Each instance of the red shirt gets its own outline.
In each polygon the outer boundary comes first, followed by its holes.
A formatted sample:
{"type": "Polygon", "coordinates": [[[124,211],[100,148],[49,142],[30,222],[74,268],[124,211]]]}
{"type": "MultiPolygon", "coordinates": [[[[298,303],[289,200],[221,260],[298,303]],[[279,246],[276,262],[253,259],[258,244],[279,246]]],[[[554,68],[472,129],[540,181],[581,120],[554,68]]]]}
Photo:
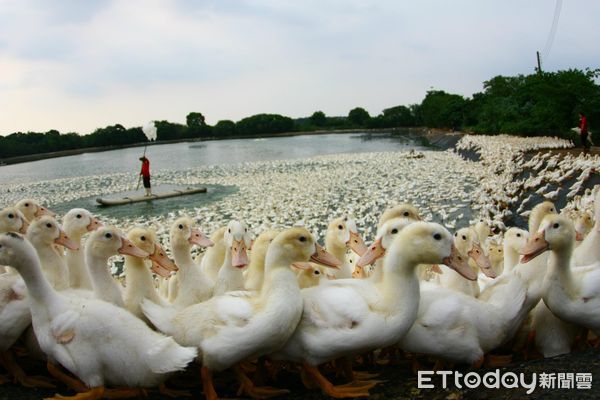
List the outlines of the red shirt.
{"type": "Polygon", "coordinates": [[[146,159],[142,162],[141,175],[145,177],[150,177],[150,164],[148,159],[146,159]]]}
{"type": "Polygon", "coordinates": [[[583,134],[588,132],[587,121],[586,117],[584,116],[582,116],[580,122],[580,130],[582,134],[583,134]]]}

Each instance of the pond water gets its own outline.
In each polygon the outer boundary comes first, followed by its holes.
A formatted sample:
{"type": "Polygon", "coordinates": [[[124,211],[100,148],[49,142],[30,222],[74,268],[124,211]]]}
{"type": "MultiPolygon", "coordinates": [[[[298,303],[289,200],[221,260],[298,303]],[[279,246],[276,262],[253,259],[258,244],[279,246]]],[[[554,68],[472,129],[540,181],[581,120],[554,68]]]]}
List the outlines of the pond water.
{"type": "MultiPolygon", "coordinates": [[[[406,136],[383,133],[359,133],[349,134],[306,135],[276,138],[222,140],[147,146],[146,154],[151,163],[151,173],[163,169],[186,169],[198,166],[220,164],[235,164],[244,162],[303,158],[317,155],[382,151],[407,150],[420,147],[406,136]]],[[[35,182],[63,178],[98,175],[102,174],[130,172],[136,176],[140,167],[139,157],[143,154],[143,146],[109,151],[89,153],[4,166],[0,166],[0,184],[35,182]]]]}

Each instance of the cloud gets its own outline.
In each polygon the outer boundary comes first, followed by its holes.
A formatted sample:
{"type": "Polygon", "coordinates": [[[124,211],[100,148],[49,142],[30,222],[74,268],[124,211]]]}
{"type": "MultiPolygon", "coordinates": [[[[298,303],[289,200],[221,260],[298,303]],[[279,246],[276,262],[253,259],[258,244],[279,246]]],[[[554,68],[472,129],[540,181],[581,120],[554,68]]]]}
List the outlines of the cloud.
{"type": "MultiPolygon", "coordinates": [[[[355,106],[363,106],[373,115],[390,106],[420,102],[430,87],[467,95],[480,90],[483,81],[499,74],[531,73],[535,64],[535,51],[544,48],[555,5],[545,0],[530,1],[476,2],[463,0],[448,2],[428,0],[417,3],[389,1],[333,0],[329,1],[231,0],[192,1],[188,0],[70,1],[0,0],[0,63],[3,72],[0,76],[0,135],[16,131],[56,129],[86,133],[107,124],[141,125],[152,118],[184,122],[186,113],[200,110],[211,124],[221,119],[237,120],[258,112],[277,112],[296,117],[307,115],[318,109],[329,115],[344,115],[355,106]]],[[[590,0],[564,3],[556,39],[544,69],[598,67],[600,55],[594,51],[599,29],[593,16],[600,14],[600,4],[590,0]]]]}

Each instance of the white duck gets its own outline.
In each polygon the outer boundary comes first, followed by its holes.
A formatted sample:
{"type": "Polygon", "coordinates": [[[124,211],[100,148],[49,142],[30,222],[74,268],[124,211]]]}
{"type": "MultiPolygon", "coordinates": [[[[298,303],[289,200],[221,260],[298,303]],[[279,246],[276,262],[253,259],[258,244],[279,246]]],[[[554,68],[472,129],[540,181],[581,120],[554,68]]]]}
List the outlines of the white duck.
{"type": "Polygon", "coordinates": [[[549,251],[548,271],[544,280],[543,296],[544,302],[555,315],[564,320],[593,330],[596,334],[600,334],[600,315],[598,311],[600,307],[600,263],[596,263],[589,266],[571,269],[571,259],[575,237],[575,231],[572,222],[565,216],[549,216],[544,221],[538,233],[530,238],[529,242],[522,252],[524,256],[522,261],[526,263],[543,253],[549,251]]]}
{"type": "Polygon", "coordinates": [[[225,249],[226,249],[223,263],[218,273],[213,290],[213,296],[221,295],[230,291],[244,290],[244,279],[243,270],[248,264],[248,260],[247,249],[251,247],[252,241],[247,226],[242,222],[235,220],[228,222],[227,229],[224,234],[225,249]]]}
{"type": "MultiPolygon", "coordinates": [[[[230,292],[224,295],[216,296],[205,302],[191,306],[173,314],[173,310],[160,307],[148,301],[144,301],[142,306],[145,314],[161,331],[172,335],[180,344],[198,347],[202,365],[202,374],[205,396],[209,399],[217,399],[211,378],[212,371],[220,371],[235,365],[242,361],[259,357],[277,350],[284,344],[292,333],[302,314],[302,299],[295,274],[289,267],[295,263],[311,260],[333,266],[339,265],[339,261],[319,248],[311,234],[304,228],[293,228],[284,231],[275,238],[267,251],[264,283],[260,292],[230,292]]],[[[239,367],[235,367],[236,374],[246,395],[254,397],[264,397],[286,393],[280,390],[255,387],[239,367]]],[[[302,268],[304,264],[295,264],[302,268]]]]}
{"type": "Polygon", "coordinates": [[[175,308],[180,309],[207,300],[212,296],[213,284],[214,284],[197,264],[193,260],[191,254],[191,247],[195,244],[201,246],[212,246],[213,242],[208,239],[199,229],[195,229],[193,219],[186,217],[181,217],[173,223],[170,232],[170,240],[173,256],[178,269],[178,277],[179,287],[177,296],[172,304],[175,308]]]}
{"type": "Polygon", "coordinates": [[[63,229],[69,238],[80,246],[77,250],[67,249],[65,259],[69,273],[69,285],[71,288],[92,290],[92,284],[85,264],[84,255],[84,246],[82,243],[82,236],[100,227],[103,224],[87,210],[82,208],[76,208],[70,210],[63,218],[63,229]]]}
{"type": "Polygon", "coordinates": [[[166,253],[158,241],[155,233],[151,229],[139,227],[136,227],[129,231],[127,235],[128,240],[136,247],[144,251],[149,254],[150,262],[138,257],[129,255],[125,255],[124,271],[125,271],[125,292],[123,296],[124,304],[126,309],[139,318],[145,319],[141,309],[141,303],[143,299],[148,299],[155,303],[166,306],[168,303],[164,298],[160,296],[155,287],[153,278],[150,269],[158,275],[164,277],[177,270],[176,265],[167,257],[166,253]],[[148,267],[151,261],[151,268],[148,267]]]}
{"type": "Polygon", "coordinates": [[[261,290],[264,279],[264,273],[266,256],[268,247],[273,240],[280,232],[277,230],[271,229],[267,229],[260,234],[252,244],[250,262],[245,274],[245,286],[247,290],[257,290],[255,291],[261,290]]]}
{"type": "Polygon", "coordinates": [[[384,223],[391,219],[400,218],[408,219],[414,221],[420,221],[421,218],[417,209],[412,204],[403,203],[386,209],[381,216],[378,223],[378,228],[382,227],[384,223]]]}
{"type": "MultiPolygon", "coordinates": [[[[28,387],[44,387],[49,388],[54,387],[43,378],[29,377],[15,361],[10,350],[12,346],[31,323],[31,314],[29,310],[28,294],[24,283],[17,271],[9,267],[7,271],[0,273],[0,364],[22,385],[28,387]]],[[[28,227],[28,223],[20,211],[14,207],[8,207],[0,211],[0,233],[13,232],[25,233],[28,227]]]]}
{"type": "Polygon", "coordinates": [[[325,239],[325,249],[344,264],[332,273],[336,279],[342,279],[351,278],[355,268],[354,264],[350,262],[347,256],[347,251],[351,250],[360,255],[364,254],[367,248],[358,232],[355,221],[351,218],[347,216],[343,216],[335,219],[329,223],[325,239]]]}
{"type": "Polygon", "coordinates": [[[595,222],[591,231],[574,251],[573,258],[573,263],[578,266],[588,265],[600,261],[600,190],[598,190],[594,199],[594,218],[595,222]]]}
{"type": "Polygon", "coordinates": [[[56,245],[60,245],[73,250],[78,249],[78,244],[72,241],[65,233],[53,217],[47,216],[43,216],[33,221],[27,231],[27,238],[35,248],[41,261],[42,266],[42,270],[50,283],[55,289],[60,290],[68,289],[69,284],[69,279],[68,270],[64,259],[57,249],[56,245]]]}
{"type": "MultiPolygon", "coordinates": [[[[319,371],[317,366],[329,361],[393,345],[399,342],[416,318],[419,301],[419,283],[416,273],[417,266],[422,263],[433,264],[444,263],[470,273],[466,262],[457,262],[457,254],[451,234],[439,224],[416,222],[402,229],[390,246],[383,267],[383,279],[376,281],[369,279],[341,279],[324,281],[320,285],[302,290],[304,305],[301,321],[289,341],[273,357],[280,359],[302,362],[306,372],[325,393],[333,397],[368,396],[367,387],[335,387],[319,371]]],[[[367,265],[382,249],[382,240],[378,239],[359,260],[359,265],[367,265]]]]}
{"type": "Polygon", "coordinates": [[[223,263],[225,257],[226,247],[224,235],[228,227],[221,227],[211,234],[210,241],[214,244],[208,248],[200,260],[197,257],[196,262],[200,262],[200,267],[203,272],[208,278],[210,282],[215,282],[217,279],[219,270],[223,263]]]}
{"type": "Polygon", "coordinates": [[[51,363],[59,363],[84,382],[90,390],[87,394],[79,394],[77,398],[100,399],[108,390],[104,389],[105,384],[133,388],[156,387],[165,380],[171,372],[181,370],[197,356],[196,349],[179,346],[173,339],[154,332],[141,321],[125,310],[100,300],[68,297],[54,290],[42,274],[39,259],[33,246],[20,235],[12,233],[0,235],[0,262],[10,265],[18,270],[27,285],[34,329],[39,343],[51,363]]]}
{"type": "Polygon", "coordinates": [[[48,209],[42,206],[33,199],[23,199],[16,203],[15,207],[23,214],[29,223],[40,217],[45,216],[49,216],[55,218],[56,214],[48,209]]]}

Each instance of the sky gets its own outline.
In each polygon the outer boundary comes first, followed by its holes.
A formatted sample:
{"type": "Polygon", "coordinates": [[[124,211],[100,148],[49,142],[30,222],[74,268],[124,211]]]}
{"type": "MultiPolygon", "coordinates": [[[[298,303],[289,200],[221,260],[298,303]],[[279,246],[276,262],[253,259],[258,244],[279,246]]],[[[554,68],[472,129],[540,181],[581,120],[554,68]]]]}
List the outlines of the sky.
{"type": "Polygon", "coordinates": [[[571,68],[600,68],[599,0],[565,0],[562,5],[555,38],[549,51],[545,51],[556,7],[556,0],[456,0],[452,1],[348,0],[57,0],[0,0],[0,134],[56,129],[62,132],[90,133],[97,128],[119,123],[127,127],[144,125],[153,119],[184,123],[188,112],[201,112],[210,125],[224,119],[237,120],[259,113],[277,113],[295,118],[308,116],[319,109],[329,116],[346,115],[354,107],[364,107],[373,117],[387,107],[420,103],[428,90],[434,89],[469,96],[482,90],[482,82],[498,75],[530,74],[535,70],[535,51],[543,52],[542,69],[552,71],[571,68]]]}

